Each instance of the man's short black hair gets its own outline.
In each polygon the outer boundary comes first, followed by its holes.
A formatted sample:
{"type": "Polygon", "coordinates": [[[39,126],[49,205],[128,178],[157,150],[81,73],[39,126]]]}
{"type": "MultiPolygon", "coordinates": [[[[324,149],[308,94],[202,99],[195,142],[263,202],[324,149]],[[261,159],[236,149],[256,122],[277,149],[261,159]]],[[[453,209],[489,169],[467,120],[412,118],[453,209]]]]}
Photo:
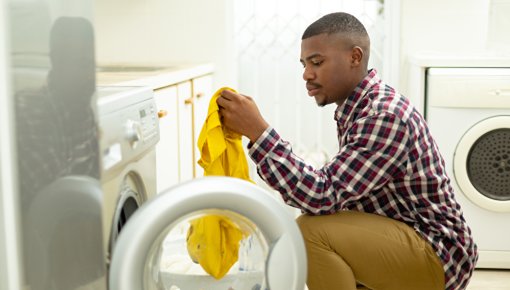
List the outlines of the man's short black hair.
{"type": "Polygon", "coordinates": [[[368,38],[368,34],[364,26],[357,18],[350,14],[342,12],[337,12],[335,13],[327,14],[314,22],[305,30],[301,38],[304,39],[321,34],[325,33],[329,35],[336,33],[342,33],[356,37],[368,38]]]}

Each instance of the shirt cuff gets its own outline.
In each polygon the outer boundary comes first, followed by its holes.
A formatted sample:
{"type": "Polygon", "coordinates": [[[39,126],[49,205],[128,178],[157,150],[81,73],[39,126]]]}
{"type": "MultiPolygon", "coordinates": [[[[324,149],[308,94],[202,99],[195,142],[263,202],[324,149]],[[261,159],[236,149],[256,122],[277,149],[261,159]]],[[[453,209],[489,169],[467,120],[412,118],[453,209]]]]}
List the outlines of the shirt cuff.
{"type": "Polygon", "coordinates": [[[258,165],[266,156],[276,145],[280,139],[280,137],[276,131],[272,127],[268,127],[254,143],[249,143],[247,147],[249,151],[248,152],[253,161],[258,165]]]}

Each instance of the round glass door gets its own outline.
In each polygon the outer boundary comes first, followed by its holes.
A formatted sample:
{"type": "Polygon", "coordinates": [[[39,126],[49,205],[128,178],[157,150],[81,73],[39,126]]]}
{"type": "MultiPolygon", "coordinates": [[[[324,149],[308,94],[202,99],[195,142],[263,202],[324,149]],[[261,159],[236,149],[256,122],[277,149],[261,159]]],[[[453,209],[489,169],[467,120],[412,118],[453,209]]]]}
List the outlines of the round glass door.
{"type": "Polygon", "coordinates": [[[461,138],[456,148],[453,163],[454,174],[458,185],[461,191],[476,205],[495,212],[510,212],[510,116],[495,116],[481,121],[472,126],[461,138]]]}
{"type": "Polygon", "coordinates": [[[199,289],[216,290],[251,289],[304,289],[306,274],[306,254],[303,240],[296,223],[283,206],[268,193],[251,183],[238,179],[226,177],[205,177],[182,184],[166,191],[153,198],[139,208],[126,224],[119,236],[113,253],[109,276],[109,289],[138,290],[164,289],[169,290],[195,290],[199,289]]]}

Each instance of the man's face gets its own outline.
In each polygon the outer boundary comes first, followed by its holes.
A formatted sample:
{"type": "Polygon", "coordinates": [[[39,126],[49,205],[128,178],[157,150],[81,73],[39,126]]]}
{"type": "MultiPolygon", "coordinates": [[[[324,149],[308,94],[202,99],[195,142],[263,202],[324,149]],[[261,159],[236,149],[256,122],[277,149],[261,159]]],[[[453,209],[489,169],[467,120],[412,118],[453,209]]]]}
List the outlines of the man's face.
{"type": "Polygon", "coordinates": [[[313,96],[319,106],[335,103],[340,106],[351,93],[357,83],[355,70],[352,65],[352,48],[341,35],[336,34],[328,35],[324,33],[304,39],[301,45],[301,61],[304,67],[303,78],[306,82],[306,86],[309,96],[313,96]]]}

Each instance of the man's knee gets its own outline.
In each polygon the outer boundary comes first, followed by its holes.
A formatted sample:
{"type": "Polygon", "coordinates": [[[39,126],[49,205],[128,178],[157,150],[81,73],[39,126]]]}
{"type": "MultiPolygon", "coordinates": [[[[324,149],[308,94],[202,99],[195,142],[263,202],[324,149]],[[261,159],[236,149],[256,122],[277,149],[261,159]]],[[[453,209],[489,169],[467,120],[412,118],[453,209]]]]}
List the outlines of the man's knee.
{"type": "Polygon", "coordinates": [[[303,214],[297,218],[296,221],[305,240],[311,236],[317,228],[316,224],[317,216],[314,216],[306,214],[303,214]]]}

